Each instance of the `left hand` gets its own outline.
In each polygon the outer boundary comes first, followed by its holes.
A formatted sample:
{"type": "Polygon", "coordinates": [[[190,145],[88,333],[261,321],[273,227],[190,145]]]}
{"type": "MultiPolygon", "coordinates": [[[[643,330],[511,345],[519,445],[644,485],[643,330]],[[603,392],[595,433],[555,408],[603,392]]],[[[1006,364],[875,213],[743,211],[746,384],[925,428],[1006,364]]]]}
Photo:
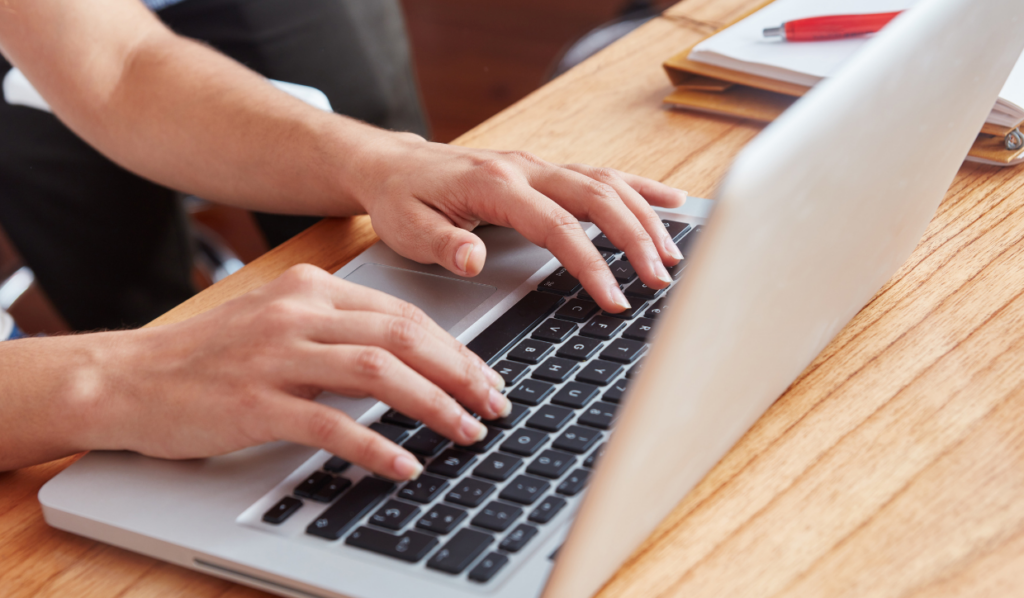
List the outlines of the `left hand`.
{"type": "Polygon", "coordinates": [[[372,219],[376,232],[389,247],[406,257],[422,263],[436,263],[461,276],[476,276],[483,268],[487,251],[481,239],[469,231],[483,223],[512,227],[534,243],[550,250],[606,311],[619,313],[630,306],[609,268],[578,222],[594,222],[628,257],[641,280],[651,288],[665,288],[672,282],[664,264],[676,264],[682,256],[651,206],[677,207],[685,201],[686,193],[649,179],[614,170],[583,165],[554,165],[525,152],[479,150],[428,142],[416,135],[391,133],[368,166],[359,200],[372,219]]]}

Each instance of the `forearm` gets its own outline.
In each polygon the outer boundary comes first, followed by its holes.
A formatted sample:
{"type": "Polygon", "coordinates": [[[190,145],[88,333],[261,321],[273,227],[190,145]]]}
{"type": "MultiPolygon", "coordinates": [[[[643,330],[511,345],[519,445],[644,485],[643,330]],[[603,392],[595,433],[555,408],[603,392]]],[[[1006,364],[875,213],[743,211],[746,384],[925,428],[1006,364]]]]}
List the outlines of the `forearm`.
{"type": "Polygon", "coordinates": [[[72,3],[35,0],[15,3],[20,13],[0,19],[0,38],[4,51],[29,77],[65,123],[91,145],[126,168],[165,185],[210,199],[253,209],[293,213],[341,215],[365,211],[359,201],[361,160],[392,135],[344,117],[322,112],[274,88],[261,77],[211,49],[171,33],[134,0],[131,4],[107,0],[91,7],[72,3]]]}
{"type": "Polygon", "coordinates": [[[104,445],[102,417],[105,399],[109,396],[108,373],[103,366],[118,350],[118,332],[91,335],[26,339],[0,343],[0,466],[1,472],[66,456],[92,448],[116,448],[104,445]]]}

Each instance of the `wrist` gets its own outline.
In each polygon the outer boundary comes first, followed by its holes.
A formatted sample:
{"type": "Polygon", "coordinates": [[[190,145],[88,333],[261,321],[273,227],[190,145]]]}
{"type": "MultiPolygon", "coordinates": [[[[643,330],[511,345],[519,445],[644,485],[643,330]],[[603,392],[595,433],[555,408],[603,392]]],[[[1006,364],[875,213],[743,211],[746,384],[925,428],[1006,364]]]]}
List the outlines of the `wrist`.
{"type": "Polygon", "coordinates": [[[339,184],[345,187],[346,191],[362,208],[364,212],[370,214],[379,200],[387,198],[396,184],[403,184],[411,154],[429,143],[422,137],[413,133],[388,131],[362,124],[363,129],[358,136],[350,136],[348,140],[355,140],[359,146],[351,154],[352,160],[348,161],[348,168],[340,172],[339,184]]]}

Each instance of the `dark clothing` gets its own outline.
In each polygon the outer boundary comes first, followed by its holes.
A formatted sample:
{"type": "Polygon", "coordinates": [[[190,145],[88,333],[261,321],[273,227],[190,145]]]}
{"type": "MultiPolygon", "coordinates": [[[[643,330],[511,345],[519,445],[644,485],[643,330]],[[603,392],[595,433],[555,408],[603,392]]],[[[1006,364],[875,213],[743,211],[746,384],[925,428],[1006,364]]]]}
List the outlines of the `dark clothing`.
{"type": "MultiPolygon", "coordinates": [[[[192,249],[186,218],[176,193],[120,168],[79,139],[50,113],[0,102],[0,222],[64,318],[77,330],[138,327],[195,294],[191,281],[192,249]]],[[[206,43],[268,78],[311,86],[325,92],[335,111],[386,128],[427,134],[414,78],[398,0],[187,0],[156,13],[175,32],[206,43]]],[[[257,221],[272,247],[314,223],[316,218],[257,214],[257,221]]],[[[0,79],[12,67],[0,57],[0,79]]]]}

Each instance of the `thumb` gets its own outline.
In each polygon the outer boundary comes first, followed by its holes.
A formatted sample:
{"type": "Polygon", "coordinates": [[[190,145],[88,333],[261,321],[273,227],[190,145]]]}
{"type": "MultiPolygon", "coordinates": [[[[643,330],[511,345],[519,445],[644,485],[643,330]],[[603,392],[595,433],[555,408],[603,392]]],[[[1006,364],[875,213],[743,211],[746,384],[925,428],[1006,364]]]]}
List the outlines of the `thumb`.
{"type": "Polygon", "coordinates": [[[415,225],[406,227],[405,234],[395,243],[381,235],[389,246],[405,257],[421,263],[433,262],[460,276],[472,277],[480,273],[486,260],[486,248],[482,240],[471,232],[456,226],[439,212],[424,209],[422,214],[417,214],[415,225]]]}

